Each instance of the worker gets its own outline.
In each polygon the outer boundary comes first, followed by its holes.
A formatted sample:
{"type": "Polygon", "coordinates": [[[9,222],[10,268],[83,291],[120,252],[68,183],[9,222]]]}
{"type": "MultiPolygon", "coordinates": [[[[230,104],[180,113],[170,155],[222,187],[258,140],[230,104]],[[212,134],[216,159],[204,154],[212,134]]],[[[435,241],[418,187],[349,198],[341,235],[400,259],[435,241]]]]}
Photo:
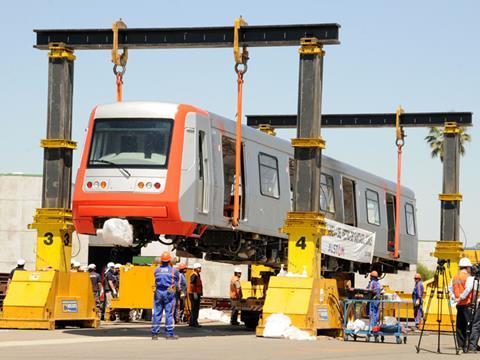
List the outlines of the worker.
{"type": "Polygon", "coordinates": [[[176,291],[176,300],[174,314],[175,323],[181,323],[184,318],[184,313],[185,301],[187,294],[187,286],[186,275],[187,266],[183,263],[178,263],[177,268],[179,273],[179,277],[178,284],[176,291]]]}
{"type": "Polygon", "coordinates": [[[416,273],[414,277],[415,285],[412,294],[412,298],[414,306],[414,312],[415,326],[418,330],[420,322],[423,318],[423,300],[424,288],[420,273],[416,273]]]}
{"type": "Polygon", "coordinates": [[[75,260],[74,260],[72,265],[71,263],[71,272],[80,272],[80,266],[81,266],[80,262],[79,262],[75,260]]]}
{"type": "Polygon", "coordinates": [[[191,305],[191,310],[189,322],[189,326],[194,327],[201,327],[198,322],[198,320],[200,305],[201,296],[203,295],[203,287],[201,277],[200,275],[201,271],[201,264],[196,262],[193,266],[193,273],[190,278],[190,282],[188,290],[190,303],[191,305]]]}
{"type": "Polygon", "coordinates": [[[457,312],[456,321],[456,335],[458,347],[466,353],[468,349],[466,348],[467,342],[467,328],[471,320],[471,314],[470,306],[472,301],[474,278],[471,274],[472,262],[467,258],[465,257],[460,259],[459,264],[459,271],[452,279],[449,288],[452,299],[456,305],[457,312]]]}
{"type": "Polygon", "coordinates": [[[160,323],[164,311],[165,313],[165,325],[166,339],[178,339],[178,336],[174,335],[174,326],[173,321],[175,301],[176,286],[179,280],[179,273],[171,264],[172,258],[170,252],[164,252],[161,256],[161,265],[156,268],[154,272],[155,280],[154,307],[152,317],[152,340],[158,340],[158,335],[160,331],[160,323]]]}
{"type": "Polygon", "coordinates": [[[238,316],[239,312],[235,306],[234,302],[242,299],[242,290],[240,280],[242,271],[239,267],[235,267],[233,275],[230,282],[230,298],[232,301],[233,308],[232,308],[230,324],[233,325],[239,325],[238,316]]]}
{"type": "Polygon", "coordinates": [[[76,262],[72,257],[70,264],[70,271],[74,271],[74,267],[76,262]]]}
{"type": "Polygon", "coordinates": [[[112,262],[107,263],[107,269],[104,276],[104,291],[105,295],[102,314],[102,319],[105,319],[106,310],[110,307],[112,298],[117,298],[117,292],[115,284],[115,279],[114,268],[115,264],[112,262]]]}
{"type": "Polygon", "coordinates": [[[96,272],[96,265],[92,263],[88,265],[88,270],[91,282],[97,309],[97,311],[100,315],[101,317],[101,313],[102,307],[100,299],[103,293],[103,288],[100,275],[96,272]]]}
{"type": "MultiPolygon", "coordinates": [[[[381,295],[381,286],[378,279],[378,272],[374,270],[370,274],[370,280],[367,286],[367,290],[371,290],[374,292],[374,296],[373,300],[379,300],[381,295]]],[[[379,321],[379,307],[380,305],[378,301],[371,301],[369,304],[369,309],[370,327],[377,326],[379,321]]]]}
{"type": "Polygon", "coordinates": [[[11,271],[8,278],[6,290],[7,292],[9,286],[12,281],[14,274],[17,271],[25,271],[25,267],[24,269],[25,263],[26,263],[24,259],[19,259],[17,262],[17,266],[13,269],[11,271]]]}

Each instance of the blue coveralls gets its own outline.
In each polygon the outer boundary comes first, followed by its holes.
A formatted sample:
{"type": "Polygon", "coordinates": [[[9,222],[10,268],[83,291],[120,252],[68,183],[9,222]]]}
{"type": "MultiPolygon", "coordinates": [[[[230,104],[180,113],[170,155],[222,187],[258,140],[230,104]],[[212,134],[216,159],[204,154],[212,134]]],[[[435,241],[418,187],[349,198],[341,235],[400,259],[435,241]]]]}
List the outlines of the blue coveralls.
{"type": "Polygon", "coordinates": [[[186,278],[184,273],[179,272],[179,280],[177,288],[177,291],[175,296],[176,300],[174,312],[174,317],[177,323],[183,320],[185,301],[187,294],[187,283],[186,278]],[[182,299],[181,294],[184,294],[183,298],[182,299]]]}
{"type": "Polygon", "coordinates": [[[171,292],[167,291],[171,285],[178,284],[179,275],[178,271],[171,266],[167,265],[163,265],[155,269],[155,283],[156,287],[154,297],[154,305],[152,317],[152,335],[158,335],[160,331],[160,324],[162,317],[163,311],[165,311],[165,330],[167,336],[174,336],[173,327],[173,314],[175,302],[175,292],[171,292]]]}
{"type": "Polygon", "coordinates": [[[412,299],[414,304],[414,308],[415,324],[418,327],[421,320],[422,320],[423,316],[423,297],[424,289],[423,282],[419,281],[415,283],[414,289],[412,295],[412,299]],[[418,298],[419,302],[419,306],[415,305],[418,298]]]}
{"type": "MultiPolygon", "coordinates": [[[[379,317],[379,305],[380,305],[378,301],[371,301],[369,304],[369,309],[370,325],[371,327],[376,326],[378,325],[379,317]]],[[[376,291],[375,292],[375,298],[379,299],[380,297],[381,291],[381,287],[379,281],[376,279],[371,279],[367,286],[367,289],[376,291]]]]}

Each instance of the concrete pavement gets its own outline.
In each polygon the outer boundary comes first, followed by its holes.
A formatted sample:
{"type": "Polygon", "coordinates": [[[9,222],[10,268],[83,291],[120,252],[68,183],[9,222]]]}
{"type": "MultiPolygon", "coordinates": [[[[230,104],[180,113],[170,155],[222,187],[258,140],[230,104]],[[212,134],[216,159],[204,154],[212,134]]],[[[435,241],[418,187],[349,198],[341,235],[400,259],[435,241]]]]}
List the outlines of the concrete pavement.
{"type": "MultiPolygon", "coordinates": [[[[97,329],[67,329],[51,331],[0,330],[0,359],[119,359],[158,359],[162,358],[187,360],[194,359],[227,359],[256,360],[266,359],[270,360],[285,359],[305,360],[310,359],[386,359],[391,360],[412,358],[431,359],[449,358],[449,355],[439,355],[426,352],[416,353],[415,346],[418,340],[418,335],[409,336],[407,344],[396,345],[391,337],[386,338],[386,343],[367,343],[363,340],[346,342],[340,340],[321,337],[316,341],[310,342],[275,339],[258,338],[251,332],[245,331],[243,327],[234,327],[215,323],[206,325],[200,329],[178,326],[175,330],[181,339],[174,341],[168,341],[162,338],[157,341],[151,341],[149,324],[113,324],[97,329]]],[[[453,343],[451,335],[443,335],[442,340],[442,350],[449,353],[454,353],[453,343]]],[[[435,352],[437,337],[433,335],[426,335],[421,345],[435,352]]],[[[478,358],[478,354],[469,355],[463,355],[469,358],[478,358]]]]}

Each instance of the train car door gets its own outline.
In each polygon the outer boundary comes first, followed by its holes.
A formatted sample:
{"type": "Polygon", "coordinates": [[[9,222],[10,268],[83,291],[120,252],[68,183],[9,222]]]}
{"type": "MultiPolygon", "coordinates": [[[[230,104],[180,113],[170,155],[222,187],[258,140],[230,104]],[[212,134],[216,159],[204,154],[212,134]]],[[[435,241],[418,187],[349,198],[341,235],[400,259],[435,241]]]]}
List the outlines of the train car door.
{"type": "MultiPolygon", "coordinates": [[[[224,216],[230,218],[233,216],[234,195],[235,173],[235,139],[226,136],[222,136],[223,171],[224,179],[224,216]]],[[[246,205],[244,189],[245,177],[244,154],[243,144],[242,142],[241,161],[240,195],[240,219],[245,219],[245,207],[246,205]]]]}
{"type": "Polygon", "coordinates": [[[395,249],[395,226],[396,218],[395,220],[396,206],[396,196],[390,193],[386,193],[386,202],[387,224],[387,251],[392,253],[395,249]]]}
{"type": "Polygon", "coordinates": [[[355,181],[344,177],[343,176],[342,181],[343,197],[344,223],[351,226],[357,226],[357,222],[356,199],[356,190],[355,181]]]}
{"type": "Polygon", "coordinates": [[[212,184],[211,159],[212,159],[211,148],[209,144],[210,135],[209,130],[209,121],[198,121],[196,125],[197,131],[196,142],[197,152],[196,150],[197,158],[197,212],[204,214],[208,214],[210,209],[211,197],[211,193],[210,189],[212,184]]]}

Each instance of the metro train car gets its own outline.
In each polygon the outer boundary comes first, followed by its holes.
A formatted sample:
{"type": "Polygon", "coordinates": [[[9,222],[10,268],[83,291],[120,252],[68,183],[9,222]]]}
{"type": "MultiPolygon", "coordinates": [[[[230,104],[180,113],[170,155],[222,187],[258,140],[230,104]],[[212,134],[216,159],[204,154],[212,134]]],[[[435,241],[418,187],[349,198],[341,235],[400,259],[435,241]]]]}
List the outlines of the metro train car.
{"type": "MultiPolygon", "coordinates": [[[[287,254],[287,237],[278,231],[283,225],[287,212],[291,210],[293,149],[288,141],[245,126],[242,131],[242,164],[240,196],[240,217],[238,226],[234,228],[231,223],[233,208],[233,187],[235,175],[235,122],[189,105],[152,102],[120,102],[112,104],[99,105],[92,112],[73,196],[73,220],[78,233],[95,235],[107,219],[116,218],[127,219],[133,228],[134,242],[139,246],[156,240],[173,245],[181,256],[202,257],[202,253],[206,253],[206,259],[234,263],[261,263],[276,267],[285,262],[287,254]]],[[[329,219],[375,232],[376,236],[373,264],[360,264],[332,257],[325,258],[322,263],[325,271],[358,271],[364,273],[375,267],[383,272],[395,272],[400,269],[406,269],[417,260],[417,236],[414,193],[409,188],[402,187],[401,213],[400,258],[392,259],[391,255],[395,224],[395,184],[389,181],[323,155],[321,187],[321,208],[329,219]]]]}

